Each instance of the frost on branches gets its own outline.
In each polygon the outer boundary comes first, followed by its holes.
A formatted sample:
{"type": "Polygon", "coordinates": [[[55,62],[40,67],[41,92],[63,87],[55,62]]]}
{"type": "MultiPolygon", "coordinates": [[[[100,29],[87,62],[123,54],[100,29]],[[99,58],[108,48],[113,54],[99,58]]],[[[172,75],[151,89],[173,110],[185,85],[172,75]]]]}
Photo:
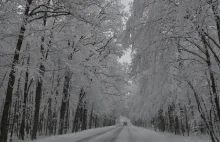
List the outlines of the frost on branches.
{"type": "Polygon", "coordinates": [[[209,134],[212,142],[219,142],[219,136],[220,109],[219,100],[219,92],[220,50],[220,25],[219,6],[220,2],[217,0],[168,0],[161,1],[157,0],[134,0],[132,8],[132,14],[127,23],[126,34],[124,38],[124,44],[132,47],[134,54],[130,75],[133,83],[132,92],[129,104],[132,111],[131,116],[137,125],[152,127],[161,131],[168,131],[177,134],[189,135],[194,132],[202,134],[209,134]]]}
{"type": "Polygon", "coordinates": [[[117,104],[125,94],[126,81],[126,75],[123,66],[117,60],[123,53],[123,48],[121,45],[121,38],[123,26],[122,18],[124,14],[122,6],[119,0],[44,0],[46,1],[38,0],[34,1],[30,0],[7,0],[0,2],[0,16],[1,22],[0,47],[0,93],[1,91],[0,102],[1,108],[0,112],[1,124],[0,141],[5,142],[9,139],[16,137],[23,140],[29,138],[33,140],[39,136],[63,134],[69,132],[76,132],[90,128],[106,126],[115,124],[115,120],[120,113],[115,113],[117,104]]]}

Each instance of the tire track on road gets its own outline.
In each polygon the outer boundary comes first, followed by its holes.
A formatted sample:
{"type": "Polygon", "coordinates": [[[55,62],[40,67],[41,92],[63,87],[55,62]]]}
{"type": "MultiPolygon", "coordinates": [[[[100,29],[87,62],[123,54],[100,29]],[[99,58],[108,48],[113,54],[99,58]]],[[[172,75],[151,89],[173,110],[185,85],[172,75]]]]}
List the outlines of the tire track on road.
{"type": "Polygon", "coordinates": [[[135,134],[131,132],[130,127],[128,127],[129,139],[131,142],[135,142],[134,135],[135,134]]]}
{"type": "Polygon", "coordinates": [[[120,133],[124,127],[123,125],[122,127],[121,127],[113,133],[113,134],[110,138],[103,142],[115,142],[120,133]]]}
{"type": "MultiPolygon", "coordinates": [[[[95,138],[106,133],[118,128],[119,126],[116,127],[111,129],[110,129],[106,131],[95,134],[96,135],[89,136],[85,138],[75,141],[73,142],[86,142],[95,138]]],[[[121,129],[120,127],[119,129],[121,129]]]]}

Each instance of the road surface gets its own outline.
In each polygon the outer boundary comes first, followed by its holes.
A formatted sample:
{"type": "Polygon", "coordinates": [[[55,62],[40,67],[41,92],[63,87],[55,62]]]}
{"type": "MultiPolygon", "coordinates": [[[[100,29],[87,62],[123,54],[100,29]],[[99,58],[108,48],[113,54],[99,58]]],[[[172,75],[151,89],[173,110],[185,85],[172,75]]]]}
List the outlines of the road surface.
{"type": "Polygon", "coordinates": [[[175,136],[177,135],[166,133],[160,133],[149,130],[131,125],[125,126],[117,125],[115,126],[114,126],[99,128],[87,130],[75,133],[71,133],[63,135],[54,136],[46,138],[44,138],[34,141],[29,141],[32,142],[209,142],[207,138],[207,140],[197,139],[197,137],[175,136]]]}
{"type": "Polygon", "coordinates": [[[152,131],[137,127],[133,126],[117,126],[119,127],[106,131],[104,131],[95,135],[79,140],[75,141],[71,141],[74,142],[184,142],[183,140],[179,139],[174,139],[152,131]]]}

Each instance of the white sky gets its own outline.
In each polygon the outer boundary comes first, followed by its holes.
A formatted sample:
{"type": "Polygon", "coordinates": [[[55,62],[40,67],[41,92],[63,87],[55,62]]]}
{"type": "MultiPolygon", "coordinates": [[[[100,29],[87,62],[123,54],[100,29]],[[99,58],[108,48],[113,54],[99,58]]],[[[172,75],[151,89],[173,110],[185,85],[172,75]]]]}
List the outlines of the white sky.
{"type": "Polygon", "coordinates": [[[121,0],[121,3],[125,5],[126,8],[124,9],[128,11],[129,9],[129,3],[133,1],[134,0],[121,0]]]}
{"type": "MultiPolygon", "coordinates": [[[[124,63],[129,63],[130,65],[131,61],[131,49],[128,49],[125,53],[119,60],[119,62],[124,63]]],[[[129,11],[129,3],[133,1],[134,0],[121,0],[122,4],[126,5],[125,6],[125,10],[128,11],[129,11]]]]}
{"type": "Polygon", "coordinates": [[[127,49],[129,50],[125,51],[125,53],[118,61],[121,63],[129,63],[130,65],[131,61],[131,49],[127,49]]]}

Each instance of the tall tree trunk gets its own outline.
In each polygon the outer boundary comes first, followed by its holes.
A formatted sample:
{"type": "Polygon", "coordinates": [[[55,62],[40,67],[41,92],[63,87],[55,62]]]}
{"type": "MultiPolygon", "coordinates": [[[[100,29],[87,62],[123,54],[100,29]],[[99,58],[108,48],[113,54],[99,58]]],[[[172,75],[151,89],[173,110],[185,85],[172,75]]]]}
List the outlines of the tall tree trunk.
{"type": "Polygon", "coordinates": [[[83,87],[80,92],[79,97],[77,108],[75,114],[74,123],[73,124],[74,126],[72,132],[77,132],[79,129],[82,122],[82,110],[83,112],[82,107],[82,103],[85,96],[85,93],[83,87]]]}
{"type": "MultiPolygon", "coordinates": [[[[46,123],[47,121],[46,125],[47,123],[46,128],[46,136],[49,132],[49,136],[51,136],[53,132],[53,126],[52,128],[53,123],[53,119],[52,106],[52,97],[50,96],[48,100],[48,109],[47,113],[49,114],[47,114],[46,123]]],[[[51,92],[51,96],[54,92],[52,91],[55,91],[56,94],[56,92],[57,87],[55,87],[55,90],[52,89],[54,89],[54,85],[55,81],[54,82],[55,75],[55,71],[53,71],[52,79],[51,80],[52,85],[51,89],[52,87],[51,92]]],[[[50,41],[51,43],[51,40],[50,41]]]]}
{"type": "MultiPolygon", "coordinates": [[[[27,69],[25,75],[25,83],[24,90],[23,105],[22,116],[21,120],[22,119],[21,123],[20,130],[19,138],[23,140],[24,140],[24,138],[25,132],[24,134],[25,126],[25,122],[26,110],[26,106],[28,94],[28,88],[29,72],[29,68],[30,56],[28,53],[27,65],[27,69]]],[[[28,49],[28,44],[27,47],[28,49]]]]}
{"type": "Polygon", "coordinates": [[[93,111],[94,103],[92,103],[91,113],[90,114],[89,125],[89,129],[93,128],[92,127],[93,117],[93,111]]]}
{"type": "Polygon", "coordinates": [[[14,114],[11,116],[13,116],[10,129],[11,129],[10,132],[11,133],[10,136],[10,142],[12,142],[13,132],[14,134],[14,128],[16,116],[17,114],[16,113],[17,111],[18,99],[17,97],[14,105],[14,114]]]}
{"type": "Polygon", "coordinates": [[[83,107],[83,113],[82,126],[82,130],[86,130],[87,128],[87,107],[86,102],[84,102],[83,107]]]}
{"type": "MultiPolygon", "coordinates": [[[[36,90],[35,103],[34,121],[32,132],[32,136],[31,139],[34,140],[35,140],[37,135],[38,125],[40,109],[41,99],[42,93],[43,79],[45,71],[45,68],[44,63],[46,60],[47,54],[47,50],[46,50],[44,45],[45,39],[45,35],[44,35],[42,36],[41,37],[41,59],[40,63],[39,72],[40,76],[38,78],[36,90]]],[[[43,20],[43,26],[46,26],[47,14],[46,12],[45,12],[43,20]]]]}
{"type": "MultiPolygon", "coordinates": [[[[20,87],[21,81],[21,77],[22,73],[21,71],[20,76],[18,80],[17,89],[15,96],[16,94],[16,97],[14,107],[14,111],[13,118],[11,124],[11,130],[10,141],[12,141],[12,135],[13,137],[15,123],[18,125],[18,119],[19,105],[19,100],[21,92],[20,87]]],[[[17,125],[17,129],[18,127],[17,125]]],[[[23,63],[22,64],[23,66],[23,63]]]]}
{"type": "MultiPolygon", "coordinates": [[[[56,90],[56,95],[54,99],[55,102],[53,108],[53,123],[52,121],[53,125],[51,126],[53,126],[52,130],[53,128],[53,135],[56,135],[57,129],[57,122],[58,122],[57,118],[58,114],[57,115],[58,111],[56,110],[57,104],[57,97],[59,94],[59,92],[57,88],[56,90]]],[[[58,89],[60,85],[60,79],[59,74],[58,72],[57,79],[57,87],[58,89]]],[[[60,59],[58,62],[58,69],[60,66],[60,59]]]]}
{"type": "Polygon", "coordinates": [[[104,118],[103,124],[104,128],[106,125],[106,114],[104,118]]]}
{"type": "Polygon", "coordinates": [[[83,116],[84,107],[83,109],[83,102],[80,103],[79,116],[79,124],[80,128],[79,128],[81,132],[82,128],[83,116]]]}
{"type": "Polygon", "coordinates": [[[75,115],[73,123],[73,127],[72,132],[77,132],[78,131],[79,119],[79,109],[80,109],[78,105],[75,113],[75,115]]]}
{"type": "Polygon", "coordinates": [[[179,124],[179,120],[177,114],[175,117],[175,134],[178,134],[176,135],[180,134],[179,131],[179,127],[180,129],[179,124]]]}
{"type": "Polygon", "coordinates": [[[38,81],[36,89],[35,104],[34,119],[34,121],[32,133],[32,138],[30,139],[35,140],[36,138],[36,136],[38,128],[39,117],[40,109],[41,98],[42,92],[43,79],[42,78],[44,75],[45,70],[44,65],[41,64],[40,67],[40,71],[41,77],[38,78],[38,81]]]}
{"type": "Polygon", "coordinates": [[[13,118],[11,124],[11,129],[10,127],[11,131],[10,134],[11,132],[10,137],[10,142],[12,142],[12,138],[14,131],[14,127],[16,120],[16,118],[18,114],[17,115],[18,109],[18,104],[20,92],[19,90],[20,86],[20,77],[18,81],[18,86],[16,94],[16,98],[14,106],[14,111],[13,118]]]}
{"type": "Polygon", "coordinates": [[[187,133],[187,136],[189,136],[189,131],[188,118],[186,107],[187,106],[184,106],[184,110],[185,118],[185,125],[187,133]]]}
{"type": "Polygon", "coordinates": [[[57,127],[57,114],[55,113],[57,113],[56,110],[55,106],[54,106],[53,119],[53,135],[56,135],[57,127]]]}
{"type": "Polygon", "coordinates": [[[42,112],[40,112],[40,119],[38,125],[38,129],[39,135],[42,135],[43,127],[43,121],[44,113],[42,112]]]}
{"type": "Polygon", "coordinates": [[[48,112],[47,124],[47,128],[49,131],[49,136],[51,136],[53,131],[52,122],[53,122],[52,111],[51,105],[52,101],[52,98],[49,98],[48,112]]]}
{"type": "Polygon", "coordinates": [[[27,0],[27,1],[24,13],[24,17],[25,17],[23,21],[22,25],[19,32],[19,35],[16,47],[14,56],[12,62],[11,70],[9,74],[9,79],[7,87],[6,95],[5,100],[5,102],[2,115],[1,124],[0,142],[7,142],[7,138],[8,124],[8,117],[10,106],[12,101],[12,97],[13,89],[15,81],[15,66],[18,64],[19,60],[19,53],[21,49],[24,37],[24,34],[26,30],[26,27],[28,16],[29,11],[32,0],[27,0]]]}
{"type": "Polygon", "coordinates": [[[68,131],[69,127],[69,103],[68,101],[67,106],[65,117],[64,130],[65,135],[68,131]]]}
{"type": "Polygon", "coordinates": [[[97,115],[95,118],[95,128],[99,127],[99,119],[97,115]]]}
{"type": "Polygon", "coordinates": [[[63,91],[62,103],[61,104],[60,115],[59,130],[59,135],[62,135],[63,133],[64,121],[65,113],[67,109],[68,100],[69,100],[68,96],[69,92],[69,87],[71,76],[71,75],[70,71],[66,71],[65,73],[65,77],[63,91]]]}
{"type": "Polygon", "coordinates": [[[73,134],[74,126],[74,121],[75,113],[73,108],[72,111],[72,132],[73,134]]]}

